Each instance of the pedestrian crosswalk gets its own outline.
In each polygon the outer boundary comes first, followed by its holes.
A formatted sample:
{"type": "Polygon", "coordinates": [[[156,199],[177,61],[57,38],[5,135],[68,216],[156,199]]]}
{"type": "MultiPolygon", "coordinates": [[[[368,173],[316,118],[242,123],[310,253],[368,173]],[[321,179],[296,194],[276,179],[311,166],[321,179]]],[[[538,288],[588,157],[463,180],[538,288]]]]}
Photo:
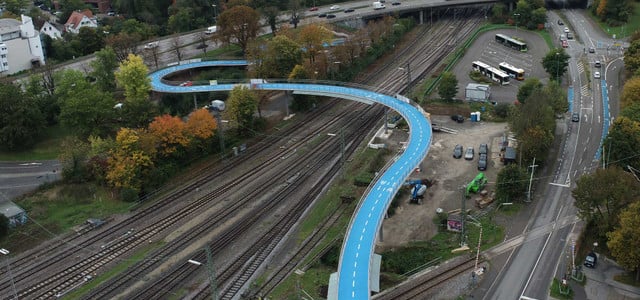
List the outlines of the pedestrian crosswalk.
{"type": "Polygon", "coordinates": [[[580,86],[581,95],[584,96],[589,96],[591,95],[590,92],[588,84],[587,84],[580,86]]]}

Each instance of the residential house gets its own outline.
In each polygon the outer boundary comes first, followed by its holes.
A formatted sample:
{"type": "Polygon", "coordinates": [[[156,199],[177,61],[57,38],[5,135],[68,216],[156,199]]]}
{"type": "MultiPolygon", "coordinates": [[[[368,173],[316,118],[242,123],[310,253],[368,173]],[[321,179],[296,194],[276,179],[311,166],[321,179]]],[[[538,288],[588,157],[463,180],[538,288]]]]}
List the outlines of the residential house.
{"type": "Polygon", "coordinates": [[[86,9],[81,12],[75,11],[71,14],[69,18],[65,24],[65,31],[70,32],[75,34],[79,33],[80,28],[85,27],[97,28],[98,26],[97,22],[91,10],[86,9]]]}
{"type": "Polygon", "coordinates": [[[63,32],[54,25],[48,22],[45,22],[41,28],[40,30],[40,34],[44,34],[52,38],[53,39],[57,39],[61,38],[62,33],[63,32]]]}
{"type": "Polygon", "coordinates": [[[5,75],[9,75],[46,64],[39,32],[35,30],[31,17],[22,14],[20,20],[6,18],[0,19],[0,74],[5,75]]]}

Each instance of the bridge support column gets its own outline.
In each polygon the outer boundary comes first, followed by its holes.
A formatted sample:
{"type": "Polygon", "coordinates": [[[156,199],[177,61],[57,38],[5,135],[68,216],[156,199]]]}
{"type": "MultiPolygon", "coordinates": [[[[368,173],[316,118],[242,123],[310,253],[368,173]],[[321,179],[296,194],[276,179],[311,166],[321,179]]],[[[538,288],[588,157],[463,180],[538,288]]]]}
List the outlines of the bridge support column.
{"type": "Polygon", "coordinates": [[[421,10],[419,13],[419,19],[418,23],[421,25],[424,24],[424,20],[426,11],[425,10],[421,10]]]}

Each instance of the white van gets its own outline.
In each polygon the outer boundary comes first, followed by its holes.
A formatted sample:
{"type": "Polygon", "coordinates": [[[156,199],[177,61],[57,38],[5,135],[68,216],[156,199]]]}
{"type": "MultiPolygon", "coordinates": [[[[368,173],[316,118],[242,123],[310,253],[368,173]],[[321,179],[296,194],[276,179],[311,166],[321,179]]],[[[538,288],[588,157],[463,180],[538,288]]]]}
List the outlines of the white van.
{"type": "Polygon", "coordinates": [[[212,34],[216,32],[217,30],[217,26],[210,26],[210,28],[209,26],[205,32],[205,34],[212,34]]]}

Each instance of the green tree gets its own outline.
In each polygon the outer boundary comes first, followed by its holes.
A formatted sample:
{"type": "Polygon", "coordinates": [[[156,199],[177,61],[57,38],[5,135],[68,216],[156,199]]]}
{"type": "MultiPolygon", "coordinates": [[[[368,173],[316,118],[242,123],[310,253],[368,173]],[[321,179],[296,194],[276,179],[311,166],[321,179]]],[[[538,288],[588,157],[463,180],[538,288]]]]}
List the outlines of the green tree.
{"type": "Polygon", "coordinates": [[[623,87],[620,104],[622,108],[629,106],[634,103],[640,103],[640,77],[633,77],[626,81],[623,87]]]}
{"type": "Polygon", "coordinates": [[[65,181],[75,183],[81,183],[89,180],[89,173],[87,167],[87,160],[90,149],[89,145],[76,137],[72,137],[65,139],[62,143],[62,151],[59,158],[62,165],[62,176],[65,181]]]}
{"type": "Polygon", "coordinates": [[[105,43],[104,39],[104,35],[99,31],[94,28],[88,27],[81,27],[78,34],[74,39],[80,41],[82,55],[86,55],[91,54],[103,48],[105,43]]]}
{"type": "Polygon", "coordinates": [[[266,47],[252,47],[248,55],[256,68],[255,72],[259,78],[286,78],[292,71],[294,67],[302,62],[302,51],[300,45],[286,36],[282,35],[278,35],[265,44],[266,47]]]}
{"type": "Polygon", "coordinates": [[[528,178],[527,177],[527,173],[525,169],[520,167],[516,164],[509,164],[499,171],[496,182],[496,199],[501,203],[514,201],[522,198],[525,194],[527,187],[528,178]]]}
{"type": "Polygon", "coordinates": [[[452,102],[458,91],[458,81],[454,73],[448,72],[443,72],[438,88],[438,92],[441,98],[446,101],[452,102]]]}
{"type": "Polygon", "coordinates": [[[610,163],[624,168],[628,165],[640,170],[640,156],[637,155],[640,153],[640,122],[634,121],[626,117],[622,116],[615,119],[603,143],[604,151],[604,159],[610,163]]]}
{"type": "Polygon", "coordinates": [[[569,104],[568,106],[567,96],[565,91],[563,87],[557,82],[551,80],[543,90],[546,95],[547,95],[549,100],[549,104],[553,110],[555,114],[560,114],[564,113],[568,110],[569,104]]]}
{"type": "Polygon", "coordinates": [[[636,122],[640,122],[640,102],[635,102],[637,103],[633,103],[630,105],[625,107],[621,110],[620,117],[625,117],[631,120],[636,122]]]}
{"type": "Polygon", "coordinates": [[[151,85],[150,80],[147,75],[149,71],[140,56],[130,54],[124,62],[120,63],[119,68],[115,73],[115,77],[119,86],[125,89],[124,95],[125,95],[127,101],[134,101],[147,100],[151,89],[151,85]]]}
{"type": "Polygon", "coordinates": [[[527,78],[521,86],[519,87],[517,95],[517,100],[521,103],[525,103],[526,101],[533,92],[533,91],[542,89],[544,85],[540,82],[538,78],[532,78],[534,77],[530,78],[527,78]]]}
{"type": "Polygon", "coordinates": [[[44,128],[45,122],[44,117],[38,105],[29,97],[23,93],[19,87],[9,83],[0,83],[0,148],[8,150],[16,150],[28,148],[33,145],[38,138],[44,128]]]}
{"type": "Polygon", "coordinates": [[[631,74],[636,74],[640,67],[640,40],[635,40],[631,42],[629,47],[625,50],[624,59],[625,69],[631,74]]]}
{"type": "Polygon", "coordinates": [[[60,6],[60,10],[61,14],[58,17],[59,22],[65,24],[68,19],[74,11],[82,10],[87,7],[83,0],[59,0],[58,2],[60,6]]]}
{"type": "Polygon", "coordinates": [[[597,169],[594,173],[582,175],[578,180],[576,188],[572,192],[574,199],[574,204],[578,210],[578,216],[584,221],[593,225],[599,238],[604,238],[607,232],[611,232],[618,223],[618,218],[621,211],[631,203],[636,201],[640,195],[640,183],[630,174],[624,171],[620,168],[615,166],[604,169],[597,169]]]}
{"type": "Polygon", "coordinates": [[[640,201],[636,201],[630,205],[620,213],[619,221],[619,225],[614,231],[607,233],[608,240],[607,245],[617,262],[627,270],[636,271],[635,281],[640,281],[640,250],[640,225],[640,201]]]}
{"type": "Polygon", "coordinates": [[[89,63],[93,69],[90,75],[96,78],[96,84],[102,92],[111,92],[115,90],[116,84],[115,76],[115,72],[118,66],[118,61],[115,52],[111,47],[108,46],[101,50],[96,53],[96,59],[89,63]]]}
{"type": "Polygon", "coordinates": [[[564,75],[567,71],[568,64],[570,57],[564,50],[563,48],[556,48],[550,50],[543,58],[542,63],[543,67],[550,76],[552,80],[560,80],[564,75]]]}
{"type": "Polygon", "coordinates": [[[25,86],[25,94],[36,103],[46,121],[46,125],[54,125],[57,123],[57,119],[60,112],[60,108],[54,96],[47,87],[45,83],[46,71],[39,75],[31,75],[25,86]]]}
{"type": "Polygon", "coordinates": [[[252,8],[244,5],[238,5],[226,10],[220,14],[218,19],[219,31],[218,37],[226,44],[237,44],[242,50],[245,53],[250,42],[256,38],[260,29],[260,17],[258,12],[252,8]]]}
{"type": "Polygon", "coordinates": [[[24,12],[28,7],[30,1],[26,0],[4,0],[3,3],[6,10],[18,16],[24,13],[24,12]]]}
{"type": "Polygon", "coordinates": [[[254,116],[257,110],[258,100],[253,91],[244,86],[237,86],[232,89],[226,102],[227,106],[223,114],[229,119],[237,122],[240,135],[246,135],[250,133],[254,125],[254,116]]]}
{"type": "Polygon", "coordinates": [[[59,117],[61,124],[75,131],[82,137],[87,137],[92,134],[100,136],[104,136],[112,133],[115,125],[115,112],[114,108],[115,102],[111,95],[98,90],[97,86],[88,82],[82,72],[75,70],[64,70],[58,74],[57,84],[55,94],[60,106],[60,115],[59,117]]]}

